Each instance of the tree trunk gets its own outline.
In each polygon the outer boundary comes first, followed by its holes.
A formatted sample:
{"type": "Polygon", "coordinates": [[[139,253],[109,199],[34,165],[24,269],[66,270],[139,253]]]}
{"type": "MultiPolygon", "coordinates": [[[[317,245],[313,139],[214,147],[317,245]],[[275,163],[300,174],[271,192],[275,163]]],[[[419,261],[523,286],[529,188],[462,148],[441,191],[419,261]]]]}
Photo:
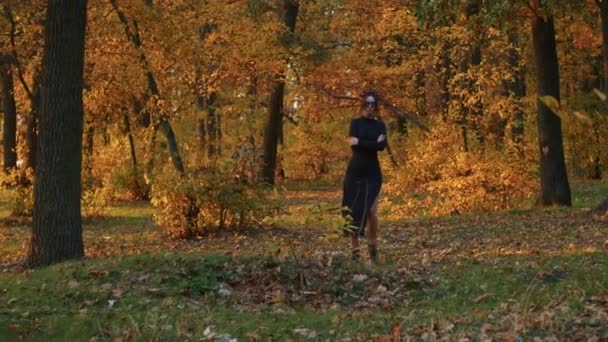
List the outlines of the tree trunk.
{"type": "Polygon", "coordinates": [[[597,3],[600,9],[601,22],[602,32],[602,59],[603,63],[601,84],[603,85],[602,89],[604,93],[608,93],[608,0],[598,0],[597,3]]]}
{"type": "MultiPolygon", "coordinates": [[[[561,119],[539,100],[537,102],[537,119],[540,154],[540,169],[541,189],[540,204],[545,205],[571,205],[571,195],[564,158],[561,124],[561,119]]],[[[532,25],[533,41],[537,74],[537,93],[539,97],[549,95],[555,97],[559,102],[560,97],[559,74],[559,68],[556,47],[554,21],[552,15],[545,19],[539,16],[535,16],[532,25]]]]}
{"type": "Polygon", "coordinates": [[[3,166],[5,172],[9,172],[12,168],[16,167],[17,156],[16,151],[16,123],[17,119],[14,92],[14,87],[12,69],[10,65],[0,65],[0,100],[4,116],[3,125],[3,166]]]}
{"type": "Polygon", "coordinates": [[[47,265],[69,259],[84,257],[82,233],[81,204],[81,180],[83,113],[82,95],[87,1],[83,0],[48,0],[43,63],[43,86],[41,94],[40,129],[37,166],[35,171],[33,228],[29,256],[29,265],[33,267],[47,265]]]}
{"type": "Polygon", "coordinates": [[[271,185],[274,185],[278,145],[280,130],[280,126],[282,123],[284,88],[285,85],[283,81],[278,81],[273,86],[268,111],[267,120],[265,126],[264,139],[263,143],[264,163],[262,173],[263,181],[271,185]]]}
{"type": "MultiPolygon", "coordinates": [[[[151,96],[160,98],[160,92],[155,78],[149,65],[146,55],[143,50],[137,22],[133,20],[133,27],[130,25],[126,16],[118,7],[116,0],[109,0],[117,14],[123,26],[126,35],[138,53],[140,62],[145,72],[149,91],[151,96]]],[[[179,149],[176,137],[171,125],[166,115],[162,114],[159,118],[158,128],[165,137],[167,141],[172,162],[175,168],[181,175],[185,175],[185,170],[179,149]]],[[[150,112],[144,109],[139,119],[142,124],[146,127],[151,123],[150,112]]]]}
{"type": "Polygon", "coordinates": [[[513,29],[508,33],[508,39],[511,46],[508,52],[508,60],[510,68],[515,74],[514,80],[507,82],[506,86],[507,92],[507,96],[512,96],[516,102],[518,107],[515,115],[511,130],[511,136],[516,147],[520,154],[523,153],[524,126],[525,118],[525,113],[523,110],[521,100],[526,94],[525,77],[525,73],[521,64],[521,56],[518,50],[520,43],[519,33],[513,29]]]}
{"type": "MultiPolygon", "coordinates": [[[[277,157],[278,145],[282,129],[283,109],[285,82],[282,74],[272,85],[265,127],[264,142],[263,149],[264,153],[262,173],[263,181],[271,185],[275,185],[275,174],[277,162],[277,157]]],[[[288,32],[280,38],[283,45],[288,46],[293,40],[293,35],[295,31],[297,16],[299,9],[299,3],[295,0],[283,0],[281,11],[279,13],[284,25],[288,28],[288,32]]]]}
{"type": "Polygon", "coordinates": [[[93,122],[88,122],[87,123],[85,119],[84,132],[85,133],[83,150],[84,156],[83,164],[84,170],[84,176],[89,177],[92,173],[93,162],[94,140],[94,135],[95,131],[93,122]]]}
{"type": "MultiPolygon", "coordinates": [[[[197,122],[197,129],[199,140],[199,146],[200,150],[204,154],[207,138],[207,134],[206,125],[204,117],[200,116],[197,122]]],[[[196,98],[197,107],[200,112],[203,113],[205,108],[205,102],[204,96],[198,95],[196,98]]]]}
{"type": "Polygon", "coordinates": [[[38,147],[38,135],[39,113],[41,101],[41,83],[42,71],[38,70],[34,78],[34,82],[32,96],[30,100],[31,107],[28,119],[26,125],[26,142],[28,147],[27,149],[28,153],[26,166],[35,169],[36,167],[36,159],[38,147]]]}
{"type": "Polygon", "coordinates": [[[449,112],[449,107],[451,96],[449,88],[449,84],[452,77],[452,60],[450,55],[451,43],[447,41],[442,44],[441,48],[441,52],[440,61],[435,67],[435,71],[439,78],[440,84],[440,99],[439,110],[442,116],[444,122],[448,120],[449,112]]]}
{"type": "Polygon", "coordinates": [[[209,159],[213,157],[218,154],[218,148],[219,136],[218,132],[219,128],[219,118],[215,108],[216,93],[211,93],[205,101],[205,105],[204,108],[207,112],[207,127],[206,131],[207,137],[207,147],[209,159]]]}
{"type": "MultiPolygon", "coordinates": [[[[483,144],[485,139],[480,127],[480,121],[483,116],[483,103],[480,101],[467,108],[468,116],[471,121],[472,127],[479,143],[483,144]]],[[[480,37],[479,30],[474,28],[473,36],[477,40],[472,43],[468,56],[468,65],[475,67],[480,66],[482,58],[480,37]]],[[[477,20],[477,16],[479,15],[481,5],[479,0],[469,0],[466,7],[465,14],[467,21],[472,21],[477,20]]],[[[479,93],[480,91],[474,80],[470,79],[469,82],[469,87],[471,94],[475,95],[479,93]]],[[[475,28],[478,26],[473,23],[473,27],[475,28]]]]}
{"type": "Polygon", "coordinates": [[[138,171],[138,164],[137,159],[136,150],[133,137],[131,130],[130,123],[128,115],[125,114],[123,117],[123,121],[125,126],[125,130],[128,138],[131,158],[132,160],[133,171],[135,175],[137,179],[138,171]]]}

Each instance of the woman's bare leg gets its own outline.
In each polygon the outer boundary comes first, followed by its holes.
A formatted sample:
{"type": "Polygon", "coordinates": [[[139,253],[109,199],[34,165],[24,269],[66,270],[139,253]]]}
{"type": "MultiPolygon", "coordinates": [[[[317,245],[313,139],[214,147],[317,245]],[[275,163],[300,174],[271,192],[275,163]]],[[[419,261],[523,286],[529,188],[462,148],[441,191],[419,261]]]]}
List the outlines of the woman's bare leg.
{"type": "Polygon", "coordinates": [[[357,235],[353,235],[351,238],[352,250],[352,258],[355,259],[359,259],[359,238],[357,235]]]}
{"type": "Polygon", "coordinates": [[[378,201],[377,197],[372,207],[368,216],[368,251],[370,259],[373,263],[377,261],[377,244],[378,222],[377,211],[378,201]]]}

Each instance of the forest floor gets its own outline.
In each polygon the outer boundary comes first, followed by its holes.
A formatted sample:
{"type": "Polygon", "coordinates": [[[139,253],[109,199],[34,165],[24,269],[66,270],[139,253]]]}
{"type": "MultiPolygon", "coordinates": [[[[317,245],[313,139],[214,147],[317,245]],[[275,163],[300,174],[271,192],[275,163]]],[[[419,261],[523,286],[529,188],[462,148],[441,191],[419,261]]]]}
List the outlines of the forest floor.
{"type": "Polygon", "coordinates": [[[0,203],[0,340],[205,340],[220,341],[249,340],[328,340],[347,341],[370,340],[482,340],[488,337],[497,340],[573,340],[608,340],[608,223],[593,218],[587,210],[608,193],[608,185],[599,183],[576,183],[574,208],[525,210],[381,222],[380,264],[350,261],[346,240],[329,237],[327,230],[310,219],[296,219],[297,214],[312,203],[339,201],[338,191],[321,187],[296,188],[285,195],[295,220],[281,228],[220,231],[195,241],[166,240],[152,219],[153,210],[148,203],[126,203],[112,207],[107,215],[84,223],[86,259],[32,271],[19,270],[18,263],[26,251],[29,234],[29,222],[7,217],[6,201],[0,203]]]}

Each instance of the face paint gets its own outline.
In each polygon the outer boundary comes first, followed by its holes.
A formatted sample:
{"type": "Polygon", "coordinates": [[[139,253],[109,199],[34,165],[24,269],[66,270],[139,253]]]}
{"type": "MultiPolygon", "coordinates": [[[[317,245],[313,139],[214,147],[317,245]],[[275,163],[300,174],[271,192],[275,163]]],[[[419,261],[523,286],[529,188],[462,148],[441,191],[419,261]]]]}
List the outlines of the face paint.
{"type": "Polygon", "coordinates": [[[365,101],[367,104],[367,108],[369,109],[373,109],[376,105],[376,101],[375,97],[374,97],[370,95],[366,97],[365,101]]]}

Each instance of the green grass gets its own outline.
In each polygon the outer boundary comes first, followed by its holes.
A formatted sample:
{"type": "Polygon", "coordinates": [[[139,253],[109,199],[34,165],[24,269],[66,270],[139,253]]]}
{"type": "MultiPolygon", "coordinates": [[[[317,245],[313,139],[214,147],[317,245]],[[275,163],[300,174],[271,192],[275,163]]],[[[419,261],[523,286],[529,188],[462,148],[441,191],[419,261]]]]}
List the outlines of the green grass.
{"type": "MultiPolygon", "coordinates": [[[[0,341],[22,338],[33,341],[95,340],[198,340],[226,334],[241,340],[339,340],[368,340],[374,336],[389,336],[394,322],[400,324],[403,337],[428,340],[446,338],[452,340],[464,337],[477,341],[486,338],[530,340],[534,337],[583,340],[608,335],[608,290],[608,257],[606,253],[608,231],[604,222],[594,221],[581,209],[599,203],[608,188],[604,183],[573,183],[575,209],[526,210],[383,222],[380,249],[382,260],[378,266],[349,261],[346,240],[322,239],[326,229],[313,222],[304,227],[311,203],[333,201],[336,196],[323,189],[319,195],[305,192],[289,199],[294,221],[282,229],[222,232],[204,239],[186,242],[166,240],[152,221],[152,208],[146,203],[126,203],[113,207],[106,216],[86,222],[84,230],[88,258],[31,271],[18,272],[11,270],[0,273],[0,341]],[[355,276],[364,277],[364,281],[354,281],[355,276]],[[221,294],[226,287],[230,295],[221,294]]],[[[0,227],[0,248],[5,255],[22,256],[29,234],[29,226],[0,227]]]]}
{"type": "MultiPolygon", "coordinates": [[[[14,334],[27,336],[28,340],[87,340],[93,337],[105,339],[134,336],[144,340],[204,337],[206,329],[212,325],[215,333],[226,333],[242,340],[255,335],[262,339],[306,339],[295,329],[308,329],[315,332],[320,339],[356,338],[376,334],[388,334],[393,320],[410,330],[443,320],[457,322],[460,317],[471,318],[458,323],[454,329],[468,332],[475,337],[482,325],[493,322],[488,314],[510,303],[518,303],[517,310],[523,313],[558,302],[567,302],[575,313],[581,299],[603,293],[608,286],[608,257],[602,253],[551,258],[503,258],[493,263],[467,263],[455,267],[449,264],[437,264],[433,270],[433,285],[411,286],[401,290],[408,291],[404,302],[388,309],[375,308],[359,310],[352,303],[325,310],[316,310],[305,305],[293,306],[281,303],[255,305],[239,301],[238,295],[227,299],[217,293],[221,283],[246,274],[236,272],[240,268],[262,270],[257,259],[236,259],[224,256],[195,254],[144,255],[133,257],[104,258],[66,263],[29,273],[0,275],[0,299],[7,304],[0,312],[0,326],[14,334]]],[[[339,265],[332,269],[337,276],[329,286],[338,287],[353,274],[366,274],[372,279],[387,270],[348,263],[339,265]]],[[[311,290],[321,290],[312,286],[311,290]]]]}
{"type": "Polygon", "coordinates": [[[573,206],[577,208],[593,208],[600,204],[604,200],[608,197],[608,183],[597,181],[584,181],[586,182],[576,181],[571,185],[572,191],[573,206]]]}

